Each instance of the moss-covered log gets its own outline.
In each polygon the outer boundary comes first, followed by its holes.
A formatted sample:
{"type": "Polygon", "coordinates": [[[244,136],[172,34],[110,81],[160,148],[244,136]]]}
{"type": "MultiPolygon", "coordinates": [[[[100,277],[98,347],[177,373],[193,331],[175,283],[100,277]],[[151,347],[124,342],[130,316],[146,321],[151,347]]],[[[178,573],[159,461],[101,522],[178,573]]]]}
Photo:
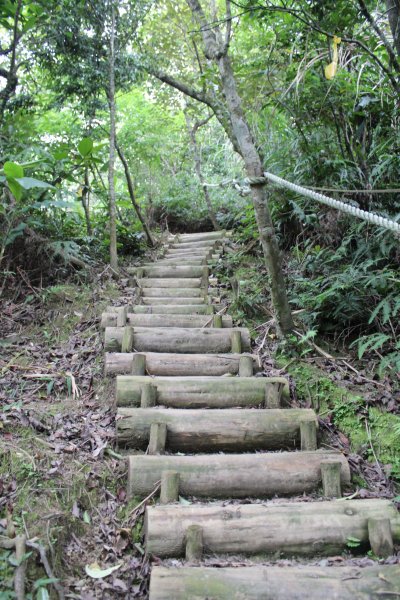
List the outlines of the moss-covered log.
{"type": "Polygon", "coordinates": [[[197,297],[202,298],[204,297],[206,293],[205,289],[197,288],[169,288],[141,287],[141,295],[144,297],[169,298],[173,298],[188,297],[193,298],[197,297]]]}
{"type": "Polygon", "coordinates": [[[192,598],[198,600],[320,600],[325,598],[329,600],[366,600],[395,598],[400,588],[400,570],[398,565],[378,565],[361,568],[357,567],[323,567],[302,565],[301,567],[271,567],[257,566],[233,568],[187,567],[182,568],[154,566],[151,575],[149,600],[187,600],[192,598]]]}
{"type": "Polygon", "coordinates": [[[190,525],[200,525],[203,530],[204,546],[209,553],[237,553],[250,554],[279,552],[288,555],[337,554],[346,549],[349,538],[360,539],[360,549],[369,547],[368,520],[384,516],[389,518],[394,539],[400,542],[400,514],[392,502],[387,500],[374,499],[344,501],[336,500],[319,502],[275,504],[271,503],[264,505],[256,504],[223,506],[217,504],[184,506],[180,505],[147,507],[145,520],[146,542],[147,551],[160,557],[175,556],[183,556],[185,549],[185,532],[190,525]]]}
{"type": "Polygon", "coordinates": [[[176,278],[166,277],[143,277],[138,280],[141,287],[146,288],[152,287],[157,288],[201,288],[203,284],[204,280],[200,277],[192,278],[182,278],[174,277],[176,278]]]}
{"type": "Polygon", "coordinates": [[[275,495],[283,495],[307,493],[311,492],[321,485],[321,461],[333,459],[341,463],[341,477],[342,485],[348,485],[350,481],[350,472],[348,463],[344,456],[336,452],[317,451],[313,452],[290,452],[249,454],[178,456],[158,456],[136,455],[128,457],[128,497],[138,496],[145,497],[154,489],[164,471],[176,471],[179,475],[179,493],[184,496],[191,495],[199,497],[224,498],[269,497],[275,495]]]}
{"type": "MultiPolygon", "coordinates": [[[[237,375],[239,371],[239,367],[241,358],[246,356],[252,364],[254,373],[260,370],[256,357],[251,355],[227,354],[188,354],[158,353],[144,352],[146,373],[150,375],[169,376],[196,376],[207,375],[212,376],[237,375]]],[[[131,374],[132,362],[134,353],[105,353],[105,374],[109,375],[124,374],[131,374]]]]}
{"type": "Polygon", "coordinates": [[[116,383],[116,394],[117,406],[140,406],[141,396],[141,388],[150,382],[157,390],[157,404],[172,408],[217,408],[250,407],[279,408],[281,402],[281,398],[284,385],[288,386],[287,380],[280,378],[233,377],[229,378],[215,377],[157,377],[126,375],[118,375],[116,383]]]}
{"type": "Polygon", "coordinates": [[[131,313],[144,314],[179,314],[184,315],[191,314],[189,315],[200,314],[213,314],[215,311],[214,305],[210,305],[203,303],[205,304],[176,305],[136,305],[131,308],[131,313]]]}
{"type": "MultiPolygon", "coordinates": [[[[135,327],[174,327],[193,328],[214,327],[213,315],[207,315],[153,314],[147,314],[127,313],[127,325],[135,327]]],[[[117,326],[117,313],[102,313],[101,322],[101,328],[117,326]]],[[[227,328],[232,328],[233,324],[231,316],[223,316],[221,320],[222,327],[227,328]]]]}
{"type": "MultiPolygon", "coordinates": [[[[223,328],[157,328],[133,327],[133,345],[133,349],[137,351],[180,353],[225,353],[231,351],[231,333],[235,329],[223,328]]],[[[125,328],[107,327],[105,331],[105,341],[104,346],[106,351],[120,351],[125,328]]],[[[245,328],[239,328],[242,339],[242,351],[250,351],[250,338],[249,331],[245,328]]]]}
{"type": "Polygon", "coordinates": [[[118,408],[117,437],[119,445],[130,448],[147,449],[151,423],[165,423],[167,427],[167,448],[172,451],[193,452],[215,452],[219,451],[240,452],[274,449],[293,449],[299,446],[300,436],[300,423],[303,418],[317,421],[314,411],[310,409],[217,409],[213,410],[201,409],[172,409],[158,407],[150,409],[136,408],[118,408]]]}

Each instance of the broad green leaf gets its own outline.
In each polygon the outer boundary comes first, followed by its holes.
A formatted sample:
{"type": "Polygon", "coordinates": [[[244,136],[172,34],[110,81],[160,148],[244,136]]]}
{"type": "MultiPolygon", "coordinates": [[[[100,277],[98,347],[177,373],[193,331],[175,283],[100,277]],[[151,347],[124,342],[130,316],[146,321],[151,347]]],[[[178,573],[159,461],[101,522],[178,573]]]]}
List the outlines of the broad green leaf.
{"type": "Polygon", "coordinates": [[[9,179],[8,181],[7,179],[8,186],[11,192],[15,198],[17,200],[21,200],[23,193],[23,189],[21,185],[14,179],[9,179]]]}
{"type": "Polygon", "coordinates": [[[102,570],[98,563],[93,563],[89,565],[86,565],[85,570],[86,574],[92,578],[97,579],[105,578],[121,567],[122,563],[102,570]]]}
{"type": "Polygon", "coordinates": [[[37,588],[42,587],[50,584],[55,583],[59,581],[57,578],[43,578],[36,580],[34,583],[34,589],[39,589],[37,588]]]}
{"type": "Polygon", "coordinates": [[[50,600],[49,592],[48,592],[47,588],[43,587],[39,587],[36,594],[36,600],[50,600]]]}
{"type": "Polygon", "coordinates": [[[26,190],[33,188],[49,188],[54,189],[54,186],[43,181],[34,178],[28,177],[20,177],[15,180],[26,190]]]}
{"type": "Polygon", "coordinates": [[[18,164],[13,162],[8,161],[4,163],[4,167],[3,168],[5,176],[6,174],[7,179],[12,178],[23,178],[24,176],[24,170],[22,166],[18,164]]]}
{"type": "Polygon", "coordinates": [[[87,137],[81,140],[78,145],[78,150],[82,157],[86,157],[87,156],[92,152],[93,146],[93,141],[91,138],[87,137]]]}

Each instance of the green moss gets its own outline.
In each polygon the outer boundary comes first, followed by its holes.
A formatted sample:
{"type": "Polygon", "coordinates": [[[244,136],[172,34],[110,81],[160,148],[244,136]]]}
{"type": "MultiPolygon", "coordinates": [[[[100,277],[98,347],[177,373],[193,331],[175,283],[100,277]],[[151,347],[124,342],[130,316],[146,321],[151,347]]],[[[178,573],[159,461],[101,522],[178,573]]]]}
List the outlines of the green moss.
{"type": "Polygon", "coordinates": [[[279,357],[277,361],[280,367],[285,367],[295,380],[298,399],[302,402],[309,402],[321,417],[331,414],[333,422],[344,435],[349,439],[351,452],[360,452],[374,460],[373,449],[379,461],[386,465],[390,465],[390,472],[393,478],[400,482],[400,417],[373,407],[366,407],[362,396],[354,394],[349,390],[336,384],[322,370],[303,362],[298,358],[294,364],[284,357],[279,357]]]}

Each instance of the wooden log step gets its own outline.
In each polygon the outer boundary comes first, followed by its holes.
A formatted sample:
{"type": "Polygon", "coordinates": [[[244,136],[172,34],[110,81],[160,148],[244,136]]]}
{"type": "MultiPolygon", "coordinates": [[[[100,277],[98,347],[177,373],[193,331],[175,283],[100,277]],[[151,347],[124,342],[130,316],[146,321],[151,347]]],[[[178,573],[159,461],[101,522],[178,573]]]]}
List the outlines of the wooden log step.
{"type": "MultiPolygon", "coordinates": [[[[214,327],[216,323],[212,315],[205,315],[177,314],[173,315],[169,314],[147,314],[127,313],[127,317],[126,324],[131,326],[150,327],[178,327],[191,328],[214,327]]],[[[101,328],[117,326],[118,313],[103,313],[101,319],[101,328]]],[[[232,328],[233,324],[231,316],[224,316],[216,324],[221,323],[223,328],[232,328]]]]}
{"type": "MultiPolygon", "coordinates": [[[[247,376],[260,370],[258,363],[255,357],[249,354],[188,354],[156,353],[146,352],[142,354],[145,358],[145,369],[143,374],[163,376],[196,376],[207,375],[211,376],[234,375],[238,375],[241,361],[243,365],[247,361],[250,365],[251,370],[246,372],[247,376]]],[[[105,353],[105,375],[126,374],[132,374],[132,363],[135,353],[105,353]]]]}
{"type": "Polygon", "coordinates": [[[208,250],[213,248],[222,243],[222,240],[194,240],[190,241],[186,241],[172,242],[169,246],[170,249],[195,249],[208,250]]]}
{"type": "Polygon", "coordinates": [[[201,304],[191,304],[189,305],[134,305],[129,312],[141,314],[187,314],[191,315],[198,314],[213,314],[215,310],[215,305],[201,304]]]}
{"type": "Polygon", "coordinates": [[[152,297],[142,296],[140,301],[144,304],[151,305],[161,305],[166,304],[176,305],[183,304],[181,305],[200,304],[206,304],[205,298],[201,297],[165,297],[152,297]]]}
{"type": "MultiPolygon", "coordinates": [[[[207,279],[209,274],[208,267],[196,266],[182,266],[172,265],[168,267],[159,266],[158,263],[154,263],[154,265],[145,267],[143,269],[143,276],[150,278],[186,279],[199,278],[202,282],[203,278],[207,279]]],[[[128,269],[128,272],[136,273],[136,269],[134,270],[128,269]]]]}
{"type": "Polygon", "coordinates": [[[201,278],[159,278],[146,277],[138,279],[140,287],[147,288],[200,288],[204,286],[205,280],[201,278]]]}
{"type": "Polygon", "coordinates": [[[213,452],[222,451],[235,452],[274,449],[293,449],[300,444],[300,423],[307,420],[317,423],[316,414],[310,409],[197,409],[172,409],[156,407],[157,408],[118,408],[117,439],[120,446],[146,450],[149,441],[151,424],[156,423],[165,424],[167,428],[167,447],[169,451],[196,452],[213,452]]]}
{"type": "Polygon", "coordinates": [[[179,494],[185,496],[193,496],[215,498],[224,498],[269,497],[275,495],[284,495],[310,493],[321,485],[321,461],[334,460],[340,464],[341,485],[350,484],[350,471],[348,463],[344,456],[338,452],[316,451],[314,452],[285,452],[248,454],[177,456],[158,455],[158,456],[138,455],[128,456],[128,482],[127,491],[129,499],[134,496],[145,497],[154,489],[164,471],[176,471],[179,476],[179,494]]]}
{"type": "Polygon", "coordinates": [[[211,353],[226,353],[232,351],[232,334],[238,335],[241,342],[241,351],[248,352],[250,348],[250,335],[247,328],[182,328],[108,327],[105,330],[105,351],[121,351],[121,345],[124,335],[128,335],[127,330],[132,330],[133,337],[132,346],[123,350],[127,352],[134,350],[139,352],[144,351],[153,352],[192,353],[198,354],[211,353]]]}
{"type": "Polygon", "coordinates": [[[141,287],[141,293],[142,297],[154,297],[158,298],[163,297],[169,298],[178,297],[188,297],[195,298],[204,297],[206,294],[205,289],[197,288],[161,287],[162,288],[150,287],[141,287]]]}
{"type": "Polygon", "coordinates": [[[368,521],[384,516],[389,519],[394,541],[400,541],[400,514],[390,500],[370,499],[360,500],[310,502],[253,504],[224,506],[216,504],[183,506],[174,505],[147,507],[145,519],[146,552],[162,557],[184,555],[186,531],[191,526],[195,525],[202,528],[204,547],[208,553],[235,553],[251,554],[280,552],[286,555],[335,555],[346,549],[348,540],[354,538],[360,541],[360,551],[369,546],[368,521]]]}
{"type": "Polygon", "coordinates": [[[209,232],[202,232],[190,234],[179,234],[177,239],[182,242],[194,240],[200,241],[201,240],[221,239],[227,238],[232,236],[232,232],[223,230],[219,231],[209,232]]]}
{"type": "Polygon", "coordinates": [[[151,574],[149,600],[186,600],[190,599],[203,600],[319,600],[326,598],[328,600],[366,600],[395,598],[400,588],[400,570],[398,565],[377,565],[365,567],[323,567],[303,565],[299,567],[263,566],[213,568],[209,567],[169,567],[153,566],[151,574]]]}
{"type": "Polygon", "coordinates": [[[246,407],[279,408],[284,385],[288,386],[288,382],[284,378],[244,377],[232,377],[228,378],[216,377],[153,377],[142,375],[119,375],[116,381],[116,398],[117,406],[140,406],[143,386],[152,385],[155,389],[155,404],[161,405],[172,408],[223,408],[246,407]]]}

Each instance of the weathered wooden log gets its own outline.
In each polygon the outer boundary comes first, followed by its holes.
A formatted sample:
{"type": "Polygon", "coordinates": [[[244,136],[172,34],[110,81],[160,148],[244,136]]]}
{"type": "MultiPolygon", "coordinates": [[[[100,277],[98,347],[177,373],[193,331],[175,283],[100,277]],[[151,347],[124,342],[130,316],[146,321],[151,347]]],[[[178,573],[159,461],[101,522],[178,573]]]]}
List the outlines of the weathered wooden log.
{"type": "Polygon", "coordinates": [[[184,241],[174,242],[169,245],[169,248],[174,249],[208,249],[213,248],[217,246],[222,243],[218,240],[193,240],[191,241],[184,241]]]}
{"type": "Polygon", "coordinates": [[[208,250],[186,250],[167,250],[163,257],[164,259],[167,258],[211,258],[213,251],[212,249],[208,250]]]}
{"type": "Polygon", "coordinates": [[[181,297],[189,297],[193,298],[197,297],[202,298],[206,295],[206,290],[199,288],[162,288],[142,287],[141,290],[141,296],[144,297],[168,298],[181,297]]]}
{"type": "MultiPolygon", "coordinates": [[[[145,327],[178,327],[189,328],[216,327],[212,315],[201,315],[177,314],[173,315],[169,314],[147,314],[127,313],[127,325],[145,327]]],[[[117,323],[117,317],[115,313],[103,313],[101,319],[101,327],[115,327],[117,323]]],[[[225,328],[232,328],[233,324],[231,316],[222,316],[218,315],[221,319],[221,326],[225,328]]]]}
{"type": "Polygon", "coordinates": [[[171,451],[194,452],[211,452],[224,451],[233,452],[274,449],[293,449],[299,445],[300,419],[307,417],[316,422],[316,415],[312,409],[216,409],[212,410],[202,409],[172,409],[156,407],[152,409],[136,408],[118,408],[117,439],[120,446],[141,449],[147,449],[151,424],[155,422],[167,424],[167,446],[171,451]]]}
{"type": "Polygon", "coordinates": [[[191,496],[217,498],[229,498],[264,497],[309,493],[321,485],[321,464],[324,460],[333,459],[341,464],[340,476],[343,485],[350,484],[350,471],[348,463],[344,456],[337,452],[317,451],[313,452],[287,452],[250,454],[175,456],[152,457],[145,455],[128,456],[128,482],[127,489],[128,497],[146,497],[153,490],[160,479],[162,472],[172,470],[178,473],[180,478],[179,493],[184,496],[191,496]]]}
{"type": "Polygon", "coordinates": [[[400,541],[400,514],[391,501],[376,499],[370,500],[349,500],[345,502],[336,500],[320,502],[275,504],[271,503],[264,505],[256,504],[225,506],[215,504],[182,506],[178,505],[147,507],[145,519],[145,535],[147,552],[160,557],[173,556],[183,556],[185,549],[185,533],[188,527],[195,524],[203,527],[204,547],[211,553],[241,553],[246,554],[279,552],[288,555],[336,554],[345,550],[348,538],[356,538],[360,540],[360,551],[368,547],[368,520],[383,516],[390,519],[394,539],[400,541]]]}
{"type": "Polygon", "coordinates": [[[140,406],[141,388],[145,385],[151,383],[157,390],[157,404],[172,408],[222,408],[247,407],[280,408],[282,389],[282,378],[231,377],[227,378],[215,377],[157,377],[126,375],[118,375],[116,381],[116,396],[117,406],[140,406]]]}
{"type": "Polygon", "coordinates": [[[270,567],[260,566],[211,568],[213,567],[169,567],[153,566],[151,574],[149,600],[187,600],[192,598],[198,600],[320,600],[324,598],[328,600],[369,600],[381,598],[394,598],[400,588],[400,570],[398,565],[378,565],[361,568],[357,567],[323,567],[303,565],[299,567],[270,567]]]}
{"type": "MultiPolygon", "coordinates": [[[[254,356],[250,355],[224,354],[188,354],[156,353],[146,352],[140,355],[145,357],[145,373],[150,375],[167,376],[196,376],[207,375],[211,376],[234,375],[238,374],[240,365],[243,357],[247,358],[252,364],[252,372],[256,372],[260,370],[258,362],[254,356]]],[[[128,374],[132,374],[132,361],[134,356],[138,356],[133,353],[105,353],[105,375],[128,374]]],[[[283,394],[285,398],[287,394],[287,388],[283,387],[283,394]]],[[[250,371],[242,376],[250,376],[250,371]]]]}
{"type": "Polygon", "coordinates": [[[170,277],[162,278],[145,277],[137,280],[142,288],[151,288],[149,287],[158,288],[203,288],[203,280],[201,277],[195,278],[172,278],[170,277]]]}
{"type": "MultiPolygon", "coordinates": [[[[168,267],[159,266],[157,262],[150,266],[143,268],[143,277],[163,279],[165,278],[172,279],[200,279],[202,282],[204,277],[208,279],[209,273],[208,266],[180,266],[172,265],[168,267]]],[[[135,274],[136,269],[128,269],[128,272],[132,272],[135,274]]]]}
{"type": "Polygon", "coordinates": [[[181,305],[198,304],[206,304],[205,299],[201,297],[173,297],[171,298],[163,296],[164,297],[141,297],[142,304],[153,305],[176,305],[183,304],[181,305]]]}
{"type": "MultiPolygon", "coordinates": [[[[226,328],[158,328],[134,327],[133,344],[132,350],[138,351],[180,353],[225,353],[231,351],[231,333],[234,329],[226,328]]],[[[105,340],[104,345],[105,351],[120,351],[121,343],[125,328],[107,327],[105,331],[105,340]]],[[[241,333],[243,351],[250,351],[250,335],[247,328],[237,328],[241,333]]]]}
{"type": "Polygon", "coordinates": [[[197,314],[213,314],[215,310],[215,305],[200,304],[189,305],[134,305],[129,312],[140,314],[188,314],[192,315],[197,314]]]}
{"type": "Polygon", "coordinates": [[[220,239],[222,240],[227,237],[231,237],[232,232],[224,230],[219,231],[209,232],[202,233],[184,234],[178,234],[178,240],[184,242],[193,240],[197,241],[208,240],[220,239]]]}
{"type": "Polygon", "coordinates": [[[193,258],[185,260],[181,258],[175,259],[168,259],[164,258],[159,260],[155,263],[144,263],[143,266],[145,270],[150,267],[162,267],[169,268],[174,266],[179,267],[192,267],[207,266],[208,260],[204,258],[193,258]]]}

